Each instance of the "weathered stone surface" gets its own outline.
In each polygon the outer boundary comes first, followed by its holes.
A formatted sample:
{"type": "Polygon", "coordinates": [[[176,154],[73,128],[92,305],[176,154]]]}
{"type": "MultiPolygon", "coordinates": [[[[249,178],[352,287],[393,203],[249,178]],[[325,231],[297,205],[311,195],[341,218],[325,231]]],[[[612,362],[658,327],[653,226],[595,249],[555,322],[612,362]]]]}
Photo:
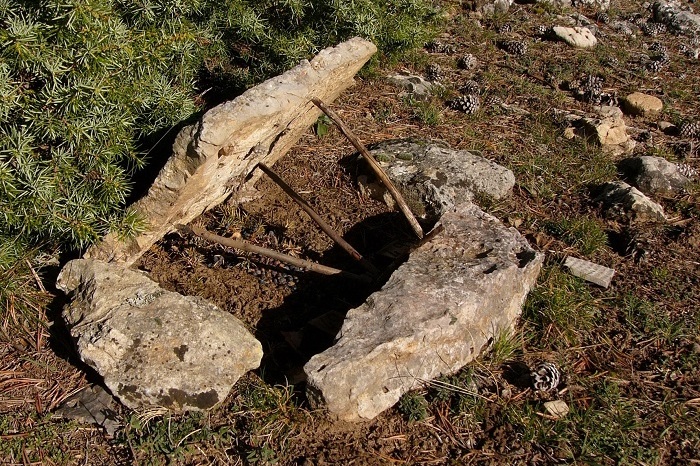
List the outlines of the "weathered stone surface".
{"type": "Polygon", "coordinates": [[[596,108],[597,116],[592,118],[588,117],[580,120],[582,124],[583,135],[601,146],[613,146],[623,144],[629,140],[622,111],[618,107],[606,106],[596,108]]]}
{"type": "Polygon", "coordinates": [[[663,102],[657,97],[637,92],[635,92],[622,99],[622,104],[625,111],[629,114],[634,115],[651,116],[659,113],[663,108],[663,102]]]}
{"type": "Polygon", "coordinates": [[[67,293],[73,302],[64,309],[63,316],[75,340],[80,357],[101,375],[110,391],[131,409],[162,406],[175,411],[208,409],[221,402],[241,375],[259,366],[262,356],[262,346],[236,318],[199,297],[186,297],[163,289],[143,273],[128,269],[121,265],[92,260],[78,259],[67,263],[58,278],[57,287],[67,293]]]}
{"type": "Polygon", "coordinates": [[[602,201],[606,207],[606,213],[609,215],[623,217],[636,222],[665,221],[666,219],[662,206],[651,200],[640,191],[626,183],[621,181],[604,184],[601,194],[597,198],[598,201],[602,201]]]}
{"type": "Polygon", "coordinates": [[[700,15],[696,14],[691,11],[686,10],[680,2],[673,0],[668,1],[658,0],[653,4],[652,9],[653,15],[655,20],[666,25],[670,31],[679,34],[693,35],[700,32],[700,15]]]}
{"type": "Polygon", "coordinates": [[[430,96],[432,91],[435,86],[439,86],[439,84],[431,83],[420,76],[408,74],[397,74],[386,77],[389,82],[402,88],[408,92],[420,97],[426,97],[430,96]]]}
{"type": "Polygon", "coordinates": [[[496,14],[503,14],[507,13],[509,9],[513,2],[513,0],[497,0],[486,2],[476,10],[486,17],[492,16],[496,14]]]}
{"type": "Polygon", "coordinates": [[[553,29],[554,34],[572,47],[587,48],[593,47],[597,44],[597,40],[594,34],[586,27],[571,27],[555,26],[553,29]]]}
{"type": "Polygon", "coordinates": [[[638,188],[644,193],[648,195],[653,195],[657,194],[666,195],[672,195],[682,191],[691,181],[679,171],[679,166],[660,157],[648,156],[640,156],[624,160],[620,163],[620,167],[638,188]]]}
{"type": "MultiPolygon", "coordinates": [[[[388,141],[373,146],[369,149],[382,165],[388,175],[412,204],[419,203],[411,206],[419,216],[435,220],[455,205],[470,201],[474,194],[483,195],[496,199],[502,199],[510,194],[515,183],[513,172],[485,158],[464,150],[455,150],[437,142],[405,139],[388,141]]],[[[385,189],[378,184],[374,196],[393,203],[393,198],[384,195],[385,189]]]]}
{"type": "Polygon", "coordinates": [[[135,204],[135,208],[148,222],[148,230],[129,241],[121,241],[116,234],[109,234],[102,243],[90,249],[85,256],[103,260],[132,264],[154,243],[172,230],[175,223],[187,224],[206,210],[220,203],[235,191],[241,192],[252,187],[260,174],[249,175],[259,162],[271,165],[290,149],[321,113],[310,100],[315,96],[328,103],[332,101],[353,83],[353,76],[377,50],[372,43],[359,38],[354,38],[335,47],[325,49],[310,61],[305,61],[291,70],[250,89],[232,101],[220,105],[208,111],[199,122],[184,128],[178,135],[173,147],[173,153],[146,195],[135,204]]]}
{"type": "Polygon", "coordinates": [[[412,253],[407,262],[398,269],[380,291],[373,293],[362,306],[349,311],[335,345],[324,352],[313,357],[303,369],[307,375],[308,396],[313,405],[326,407],[332,414],[346,420],[371,419],[397,402],[403,393],[442,374],[453,373],[478,356],[498,331],[511,329],[519,315],[526,295],[535,282],[543,260],[542,254],[535,252],[514,228],[509,228],[471,203],[463,203],[445,213],[440,220],[444,231],[412,253]]]}

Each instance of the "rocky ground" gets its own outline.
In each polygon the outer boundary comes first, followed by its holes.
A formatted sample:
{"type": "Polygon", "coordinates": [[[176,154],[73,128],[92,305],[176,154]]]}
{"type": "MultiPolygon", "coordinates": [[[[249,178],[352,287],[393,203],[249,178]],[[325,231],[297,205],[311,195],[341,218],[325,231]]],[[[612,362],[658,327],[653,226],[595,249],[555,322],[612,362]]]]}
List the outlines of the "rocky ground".
{"type": "MultiPolygon", "coordinates": [[[[204,297],[242,320],[263,343],[266,356],[261,369],[240,380],[227,400],[211,413],[173,416],[158,410],[139,412],[117,409],[114,436],[86,423],[63,420],[53,412],[65,399],[95,379],[93,374],[80,364],[57,318],[63,299],[50,288],[56,272],[44,269],[48,306],[37,311],[53,326],[19,329],[10,311],[1,328],[16,337],[0,344],[0,461],[4,464],[270,464],[293,465],[354,464],[691,464],[700,462],[700,291],[700,237],[698,179],[700,43],[691,29],[693,16],[638,2],[613,2],[606,12],[590,1],[580,5],[514,4],[505,12],[484,16],[457,2],[443,2],[447,24],[436,40],[397,63],[365,70],[355,86],[332,105],[365,144],[406,137],[430,138],[477,153],[514,171],[515,191],[506,201],[476,198],[482,208],[518,230],[547,258],[536,287],[530,294],[515,336],[494,340],[491,351],[461,371],[404,396],[398,405],[369,423],[342,424],[310,409],[292,369],[330,343],[326,334],[309,334],[306,322],[329,310],[344,312],[362,302],[372,290],[283,268],[258,257],[233,254],[230,250],[174,235],[164,238],[138,264],[166,289],[204,297]],[[616,270],[608,289],[572,276],[564,262],[571,255],[616,270]],[[550,362],[561,376],[550,390],[535,390],[529,371],[543,361],[550,362]]],[[[358,249],[373,257],[387,244],[411,237],[401,217],[381,202],[363,194],[357,180],[362,171],[348,142],[327,121],[321,120],[274,168],[358,249]]],[[[262,197],[240,206],[233,199],[195,222],[221,234],[238,234],[254,243],[339,267],[349,267],[347,260],[275,184],[263,178],[257,185],[262,197]]],[[[683,8],[698,12],[697,5],[683,2],[683,8]]]]}

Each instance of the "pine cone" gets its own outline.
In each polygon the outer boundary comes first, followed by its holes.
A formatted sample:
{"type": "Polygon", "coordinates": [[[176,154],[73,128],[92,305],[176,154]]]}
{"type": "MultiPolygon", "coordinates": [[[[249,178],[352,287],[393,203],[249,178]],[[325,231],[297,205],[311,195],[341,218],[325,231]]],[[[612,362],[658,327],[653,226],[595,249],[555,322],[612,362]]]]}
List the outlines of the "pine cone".
{"type": "Polygon", "coordinates": [[[596,104],[600,104],[602,99],[602,88],[603,80],[600,76],[590,75],[583,75],[579,80],[572,84],[571,89],[573,92],[575,97],[579,100],[596,104]]]}
{"type": "Polygon", "coordinates": [[[530,373],[533,386],[536,391],[549,391],[557,388],[561,380],[561,373],[555,364],[548,362],[542,362],[530,373]]]}
{"type": "Polygon", "coordinates": [[[542,38],[550,37],[554,35],[553,27],[549,26],[542,25],[538,25],[535,29],[535,35],[536,35],[542,38]]]}
{"type": "Polygon", "coordinates": [[[679,137],[686,139],[700,139],[700,123],[696,122],[686,121],[681,124],[679,128],[679,137]]]}
{"type": "Polygon", "coordinates": [[[460,92],[467,95],[474,94],[479,94],[480,92],[480,87],[478,83],[473,80],[469,80],[460,88],[460,92]]]}
{"type": "Polygon", "coordinates": [[[677,163],[676,165],[680,174],[690,179],[699,177],[698,176],[698,171],[694,168],[689,165],[681,163],[677,163]]]}
{"type": "Polygon", "coordinates": [[[443,76],[442,70],[439,64],[431,63],[426,70],[426,76],[427,80],[432,82],[436,82],[441,80],[443,76]]]}
{"type": "Polygon", "coordinates": [[[498,27],[497,32],[500,34],[508,34],[512,32],[512,27],[510,23],[506,23],[498,27]]]}
{"type": "Polygon", "coordinates": [[[431,53],[452,54],[456,52],[456,48],[452,45],[448,44],[445,44],[440,41],[435,40],[430,42],[425,45],[426,50],[431,53]]]}
{"type": "Polygon", "coordinates": [[[597,21],[603,24],[607,24],[610,22],[610,18],[607,12],[598,12],[595,17],[597,21]]]}
{"type": "Polygon", "coordinates": [[[473,114],[479,109],[480,105],[480,100],[478,96],[474,94],[471,94],[458,97],[449,103],[449,107],[455,110],[461,111],[468,114],[473,114]]]}
{"type": "Polygon", "coordinates": [[[525,42],[512,40],[508,40],[504,41],[501,41],[497,44],[499,48],[512,55],[521,56],[527,53],[527,45],[525,42]]]}
{"type": "Polygon", "coordinates": [[[655,36],[666,32],[667,30],[666,25],[662,23],[650,22],[642,23],[640,27],[644,34],[651,36],[655,36]]]}
{"type": "Polygon", "coordinates": [[[664,57],[650,57],[650,61],[647,62],[646,67],[650,72],[656,73],[662,70],[665,65],[668,61],[668,57],[665,57],[665,60],[663,59],[664,57]],[[658,60],[657,58],[662,58],[658,60]]]}
{"type": "Polygon", "coordinates": [[[657,53],[663,55],[668,55],[668,51],[666,47],[661,43],[657,41],[651,43],[648,47],[649,50],[657,53]]]}
{"type": "Polygon", "coordinates": [[[477,59],[471,54],[466,54],[458,59],[457,64],[458,67],[464,69],[470,69],[474,68],[477,64],[477,59]]]}

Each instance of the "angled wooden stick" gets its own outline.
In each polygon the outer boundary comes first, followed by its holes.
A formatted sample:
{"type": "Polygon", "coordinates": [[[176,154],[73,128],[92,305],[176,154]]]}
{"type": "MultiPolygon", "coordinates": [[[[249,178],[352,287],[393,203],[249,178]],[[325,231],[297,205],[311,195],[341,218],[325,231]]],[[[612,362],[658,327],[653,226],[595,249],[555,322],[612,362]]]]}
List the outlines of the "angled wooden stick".
{"type": "Polygon", "coordinates": [[[197,226],[191,226],[178,224],[174,227],[182,233],[198,236],[208,241],[220,244],[224,246],[234,248],[268,257],[283,262],[318,273],[325,275],[338,275],[360,281],[365,282],[371,282],[372,278],[362,275],[355,274],[284,254],[270,249],[254,245],[245,241],[228,238],[217,235],[197,226]]]}
{"type": "Polygon", "coordinates": [[[268,176],[306,212],[317,224],[321,229],[352,257],[358,261],[365,269],[375,276],[379,274],[379,270],[367,260],[324,221],[302,197],[297,193],[274,171],[262,162],[257,166],[268,176]]]}
{"type": "Polygon", "coordinates": [[[338,127],[346,137],[367,161],[372,169],[388,190],[397,203],[400,209],[407,219],[413,230],[419,238],[423,238],[424,233],[421,227],[405,201],[399,191],[364,145],[345,124],[336,113],[329,108],[318,98],[313,98],[312,102],[328,116],[338,127]]]}

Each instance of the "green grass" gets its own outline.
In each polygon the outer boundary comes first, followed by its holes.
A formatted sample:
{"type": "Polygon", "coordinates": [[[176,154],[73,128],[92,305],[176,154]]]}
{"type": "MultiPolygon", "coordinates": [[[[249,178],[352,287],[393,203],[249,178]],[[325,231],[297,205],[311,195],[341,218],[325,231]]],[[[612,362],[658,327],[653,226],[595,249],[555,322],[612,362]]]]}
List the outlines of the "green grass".
{"type": "Polygon", "coordinates": [[[584,281],[569,274],[557,265],[548,265],[543,268],[537,285],[530,293],[526,301],[523,311],[523,318],[525,322],[525,337],[530,345],[542,348],[562,349],[571,345],[578,345],[584,340],[586,335],[594,326],[599,313],[599,304],[591,294],[589,285],[584,281]]]}
{"type": "Polygon", "coordinates": [[[565,218],[545,222],[545,229],[550,233],[562,240],[571,246],[576,247],[580,253],[586,256],[591,256],[598,251],[606,247],[608,239],[607,235],[600,221],[586,216],[587,217],[565,218]]]}

